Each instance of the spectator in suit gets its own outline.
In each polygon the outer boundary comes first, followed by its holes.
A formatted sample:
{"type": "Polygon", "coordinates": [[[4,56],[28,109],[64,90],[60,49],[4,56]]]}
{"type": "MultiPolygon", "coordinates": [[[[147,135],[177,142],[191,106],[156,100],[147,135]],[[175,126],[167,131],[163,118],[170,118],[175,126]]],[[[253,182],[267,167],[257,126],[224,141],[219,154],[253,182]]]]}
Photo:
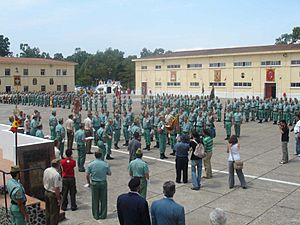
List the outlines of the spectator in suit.
{"type": "Polygon", "coordinates": [[[225,225],[227,224],[227,220],[226,215],[223,209],[217,208],[216,208],[210,213],[209,218],[210,216],[210,221],[212,225],[225,225]]]}
{"type": "Polygon", "coordinates": [[[163,192],[165,196],[165,197],[159,200],[153,202],[151,209],[152,225],[185,225],[185,214],[184,207],[177,203],[173,200],[173,197],[175,193],[175,183],[172,181],[168,181],[163,184],[163,192]]]}
{"type": "Polygon", "coordinates": [[[140,178],[136,177],[134,177],[129,181],[128,186],[130,188],[130,192],[125,194],[120,195],[117,200],[117,209],[120,225],[151,225],[149,212],[148,205],[147,201],[143,197],[139,195],[140,183],[140,178]]]}

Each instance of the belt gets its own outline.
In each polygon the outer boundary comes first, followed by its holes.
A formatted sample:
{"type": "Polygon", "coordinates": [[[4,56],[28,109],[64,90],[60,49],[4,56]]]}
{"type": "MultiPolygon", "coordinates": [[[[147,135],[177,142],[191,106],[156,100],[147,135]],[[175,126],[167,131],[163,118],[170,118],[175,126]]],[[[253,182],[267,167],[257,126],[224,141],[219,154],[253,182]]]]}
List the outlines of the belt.
{"type": "MultiPolygon", "coordinates": [[[[18,205],[18,203],[12,200],[11,199],[11,204],[14,205],[18,205]]],[[[26,205],[26,201],[22,203],[24,204],[22,205],[26,205]]]]}
{"type": "Polygon", "coordinates": [[[74,177],[62,177],[65,179],[76,178],[74,177]]]}

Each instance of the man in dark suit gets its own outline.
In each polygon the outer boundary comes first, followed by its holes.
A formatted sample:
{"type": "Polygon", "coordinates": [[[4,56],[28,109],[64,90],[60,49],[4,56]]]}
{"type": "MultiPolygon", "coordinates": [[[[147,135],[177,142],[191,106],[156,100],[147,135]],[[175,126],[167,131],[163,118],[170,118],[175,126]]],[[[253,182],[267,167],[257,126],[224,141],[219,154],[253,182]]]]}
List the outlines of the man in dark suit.
{"type": "Polygon", "coordinates": [[[166,181],[163,186],[163,190],[165,197],[152,203],[151,209],[152,225],[185,225],[185,214],[184,207],[180,205],[173,200],[173,197],[175,193],[175,183],[171,181],[166,181]]]}
{"type": "Polygon", "coordinates": [[[130,192],[125,194],[120,195],[117,200],[117,209],[120,225],[151,225],[148,205],[147,201],[141,196],[140,196],[138,192],[140,187],[140,178],[136,177],[135,177],[130,180],[128,185],[130,189],[130,192]]]}

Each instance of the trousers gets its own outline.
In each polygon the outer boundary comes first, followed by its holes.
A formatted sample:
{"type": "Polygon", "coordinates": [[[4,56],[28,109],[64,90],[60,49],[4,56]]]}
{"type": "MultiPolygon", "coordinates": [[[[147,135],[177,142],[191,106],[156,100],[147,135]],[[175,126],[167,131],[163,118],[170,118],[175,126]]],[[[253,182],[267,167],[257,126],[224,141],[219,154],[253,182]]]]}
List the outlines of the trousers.
{"type": "Polygon", "coordinates": [[[183,183],[187,183],[188,181],[188,158],[186,157],[176,157],[176,165],[175,163],[176,171],[176,182],[179,183],[181,182],[181,173],[183,173],[183,183]]]}
{"type": "Polygon", "coordinates": [[[70,192],[71,208],[72,209],[73,209],[77,208],[76,201],[76,184],[75,177],[71,177],[65,178],[65,176],[62,180],[62,208],[65,209],[67,208],[68,204],[68,195],[70,192]]]}
{"type": "MultiPolygon", "coordinates": [[[[229,178],[229,187],[232,188],[234,187],[235,180],[234,177],[234,168],[233,161],[228,161],[229,178]]],[[[242,187],[246,187],[246,183],[243,172],[242,170],[236,170],[237,175],[240,181],[242,187]]]]}
{"type": "Polygon", "coordinates": [[[92,186],[91,184],[92,190],[92,212],[94,219],[98,220],[99,219],[105,219],[107,216],[107,181],[103,181],[99,182],[92,181],[92,186]]]}
{"type": "Polygon", "coordinates": [[[58,205],[55,193],[49,191],[45,191],[45,203],[46,207],[45,212],[46,221],[46,225],[58,225],[59,211],[60,207],[58,205]]]}
{"type": "Polygon", "coordinates": [[[212,176],[212,171],[211,162],[212,152],[207,152],[207,154],[205,158],[203,159],[204,163],[205,170],[206,172],[206,176],[207,178],[211,178],[212,176]]]}

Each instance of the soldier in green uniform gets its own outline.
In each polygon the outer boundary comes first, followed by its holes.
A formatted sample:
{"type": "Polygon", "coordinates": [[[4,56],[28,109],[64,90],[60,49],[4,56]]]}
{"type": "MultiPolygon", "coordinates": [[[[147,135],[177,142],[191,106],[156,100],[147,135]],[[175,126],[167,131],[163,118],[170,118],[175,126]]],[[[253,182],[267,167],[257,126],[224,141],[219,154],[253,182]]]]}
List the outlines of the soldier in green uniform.
{"type": "Polygon", "coordinates": [[[106,158],[107,160],[111,160],[114,158],[112,157],[111,156],[111,152],[113,133],[113,125],[112,127],[113,122],[112,118],[108,118],[108,123],[107,123],[105,128],[104,135],[105,136],[107,145],[106,144],[107,150],[107,154],[106,158]]]}
{"type": "Polygon", "coordinates": [[[202,111],[199,110],[196,120],[196,129],[197,133],[201,135],[203,131],[205,124],[204,119],[202,115],[202,111]]]}
{"type": "Polygon", "coordinates": [[[107,175],[110,176],[111,172],[109,164],[101,159],[102,155],[101,152],[95,152],[95,157],[96,159],[90,163],[89,164],[87,168],[87,172],[86,177],[88,185],[91,186],[92,200],[92,212],[94,219],[98,220],[101,219],[105,219],[107,216],[107,175]]]}
{"type": "Polygon", "coordinates": [[[81,119],[81,114],[79,113],[75,113],[74,116],[74,120],[73,118],[74,124],[74,126],[75,132],[79,130],[80,129],[81,119]]]}
{"type": "Polygon", "coordinates": [[[276,102],[273,106],[272,112],[273,110],[272,116],[273,124],[276,125],[278,120],[278,112],[279,108],[278,110],[278,105],[276,102]]]}
{"type": "Polygon", "coordinates": [[[52,110],[52,113],[49,118],[50,135],[50,139],[53,140],[57,139],[56,138],[56,133],[55,129],[58,123],[56,117],[56,110],[52,110]]]}
{"type": "Polygon", "coordinates": [[[191,125],[189,121],[188,122],[188,117],[186,116],[185,115],[184,120],[182,124],[182,134],[190,135],[191,129],[191,125]]]}
{"type": "Polygon", "coordinates": [[[114,145],[115,149],[119,149],[118,144],[119,140],[120,142],[121,128],[121,124],[120,115],[117,111],[115,114],[115,117],[113,121],[113,125],[114,139],[114,145]]]}
{"type": "Polygon", "coordinates": [[[129,129],[130,133],[129,131],[130,140],[131,138],[132,140],[134,133],[138,132],[141,137],[142,133],[140,126],[140,119],[137,115],[134,119],[133,124],[129,129]]]}
{"type": "Polygon", "coordinates": [[[151,129],[151,120],[148,115],[148,114],[147,110],[144,114],[143,122],[142,123],[142,127],[144,131],[144,135],[146,146],[144,149],[144,150],[148,150],[148,151],[150,150],[151,140],[151,135],[150,137],[151,129]]]}
{"type": "Polygon", "coordinates": [[[92,119],[92,126],[94,131],[93,136],[94,134],[94,145],[97,145],[97,135],[96,135],[98,130],[100,127],[101,122],[98,111],[95,111],[95,114],[92,119]]]}
{"type": "Polygon", "coordinates": [[[128,99],[128,103],[127,101],[128,108],[131,108],[132,106],[132,100],[129,94],[128,99]]]}
{"type": "Polygon", "coordinates": [[[122,107],[123,111],[126,111],[126,106],[127,102],[125,94],[123,97],[122,103],[122,107]]]}
{"type": "Polygon", "coordinates": [[[157,126],[157,130],[159,134],[159,143],[160,155],[160,159],[165,159],[169,158],[165,156],[167,134],[165,124],[165,116],[162,112],[160,115],[160,121],[157,126]]]}
{"type": "Polygon", "coordinates": [[[239,111],[239,107],[235,109],[237,110],[236,111],[233,116],[234,124],[235,135],[238,137],[240,137],[240,129],[242,121],[242,115],[239,111]]]}
{"type": "Polygon", "coordinates": [[[32,136],[36,136],[37,128],[39,124],[37,120],[37,115],[33,115],[33,117],[30,123],[30,135],[32,136]]]}
{"type": "Polygon", "coordinates": [[[123,113],[123,124],[122,122],[123,128],[123,133],[125,141],[126,142],[122,145],[124,146],[128,146],[129,142],[129,135],[128,128],[130,125],[130,119],[127,115],[127,113],[125,110],[123,113]]]}
{"type": "Polygon", "coordinates": [[[248,122],[250,117],[250,112],[251,104],[247,98],[246,100],[244,109],[245,111],[245,118],[246,122],[248,122]]]}
{"type": "Polygon", "coordinates": [[[105,142],[106,144],[106,139],[104,135],[105,125],[103,122],[101,125],[100,123],[100,127],[97,131],[97,138],[98,140],[97,145],[99,149],[99,150],[102,154],[101,159],[104,160],[106,155],[106,149],[105,142]]]}
{"type": "Polygon", "coordinates": [[[86,149],[85,144],[86,140],[84,128],[84,124],[80,124],[80,129],[75,132],[75,141],[77,145],[78,154],[77,165],[78,163],[78,168],[79,172],[85,172],[84,163],[85,163],[86,155],[86,149]]]}
{"type": "Polygon", "coordinates": [[[259,123],[263,123],[262,122],[264,116],[263,112],[264,114],[264,105],[262,101],[263,100],[259,100],[258,107],[258,117],[259,123]]]}
{"type": "Polygon", "coordinates": [[[231,135],[231,130],[233,118],[233,114],[230,107],[229,107],[226,111],[224,119],[224,123],[226,131],[226,136],[225,140],[229,140],[229,139],[231,135]]]}
{"type": "Polygon", "coordinates": [[[41,125],[40,123],[37,127],[36,135],[35,136],[40,138],[44,138],[44,134],[42,129],[43,129],[42,123],[41,125]]]}
{"type": "Polygon", "coordinates": [[[217,117],[217,122],[221,122],[222,112],[221,114],[222,110],[222,102],[221,104],[220,99],[217,99],[216,107],[217,117]]]}
{"type": "Polygon", "coordinates": [[[64,147],[65,135],[66,131],[65,133],[65,128],[63,126],[63,122],[64,122],[63,118],[60,118],[59,121],[58,125],[57,125],[55,130],[56,132],[56,138],[59,144],[60,155],[62,159],[63,158],[64,152],[64,147]]]}
{"type": "Polygon", "coordinates": [[[106,112],[107,110],[107,100],[106,95],[104,95],[103,100],[103,107],[106,112]]]}
{"type": "Polygon", "coordinates": [[[139,148],[136,152],[136,159],[135,159],[129,163],[128,169],[129,171],[129,175],[132,177],[136,177],[140,178],[140,189],[139,191],[140,195],[146,199],[147,191],[147,183],[149,179],[149,170],[148,166],[146,162],[142,160],[142,156],[143,156],[142,152],[139,148]]]}
{"type": "Polygon", "coordinates": [[[158,111],[155,113],[153,125],[154,133],[156,144],[154,147],[155,148],[159,148],[159,135],[157,127],[159,122],[160,122],[159,112],[158,111]]]}
{"type": "Polygon", "coordinates": [[[251,121],[255,121],[256,111],[256,102],[253,96],[251,103],[251,121]]]}
{"type": "Polygon", "coordinates": [[[13,166],[12,165],[10,175],[11,173],[12,178],[8,180],[7,185],[7,190],[11,200],[10,208],[11,218],[12,225],[25,225],[27,220],[28,221],[29,221],[29,217],[26,211],[25,205],[27,200],[26,198],[25,191],[23,185],[19,182],[20,176],[20,170],[19,166],[13,166]]]}

